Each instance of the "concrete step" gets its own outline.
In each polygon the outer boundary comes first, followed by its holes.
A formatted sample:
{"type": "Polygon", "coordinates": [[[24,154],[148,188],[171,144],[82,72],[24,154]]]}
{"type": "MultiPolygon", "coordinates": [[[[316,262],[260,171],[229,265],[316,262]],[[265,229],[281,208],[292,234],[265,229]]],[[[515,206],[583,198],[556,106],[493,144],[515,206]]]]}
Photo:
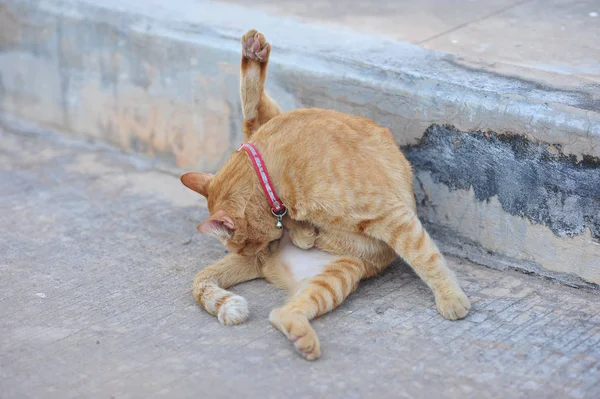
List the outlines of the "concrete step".
{"type": "Polygon", "coordinates": [[[108,0],[98,4],[90,0],[49,1],[13,0],[0,4],[0,102],[3,115],[32,121],[42,126],[119,145],[123,149],[146,153],[183,168],[214,171],[242,140],[238,87],[239,37],[249,28],[261,29],[274,45],[267,88],[284,108],[321,107],[367,116],[390,128],[415,167],[420,216],[445,251],[498,269],[516,268],[560,280],[571,285],[596,287],[600,280],[600,92],[593,71],[570,76],[525,69],[521,76],[508,76],[467,59],[384,37],[337,26],[301,22],[280,11],[212,2],[176,1],[108,0]],[[523,76],[535,76],[541,79],[529,80],[523,76]]]}

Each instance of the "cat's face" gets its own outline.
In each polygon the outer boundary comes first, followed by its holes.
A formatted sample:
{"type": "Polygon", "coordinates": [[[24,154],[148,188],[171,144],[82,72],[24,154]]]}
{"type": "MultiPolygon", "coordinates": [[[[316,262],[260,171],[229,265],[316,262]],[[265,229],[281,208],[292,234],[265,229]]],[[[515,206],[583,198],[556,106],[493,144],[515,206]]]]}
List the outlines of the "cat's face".
{"type": "Polygon", "coordinates": [[[251,200],[252,195],[243,192],[239,193],[234,189],[235,185],[229,184],[222,184],[210,174],[193,172],[189,172],[181,176],[181,181],[185,186],[202,195],[207,199],[209,211],[211,216],[198,226],[199,232],[218,238],[229,251],[240,255],[249,256],[255,255],[267,249],[268,243],[281,238],[282,231],[276,227],[274,219],[270,212],[266,201],[260,205],[251,200]]]}

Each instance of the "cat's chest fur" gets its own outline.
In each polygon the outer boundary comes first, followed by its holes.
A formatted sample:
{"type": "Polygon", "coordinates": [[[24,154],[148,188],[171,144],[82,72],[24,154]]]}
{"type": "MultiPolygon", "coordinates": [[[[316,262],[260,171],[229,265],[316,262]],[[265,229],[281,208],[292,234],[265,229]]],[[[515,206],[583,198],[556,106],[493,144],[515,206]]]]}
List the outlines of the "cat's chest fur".
{"type": "Polygon", "coordinates": [[[285,233],[280,243],[278,254],[279,260],[283,262],[287,267],[293,279],[298,282],[306,278],[312,277],[320,273],[325,267],[329,263],[336,258],[336,256],[318,249],[314,248],[307,250],[300,249],[293,244],[288,233],[285,233]]]}
{"type": "Polygon", "coordinates": [[[275,253],[267,259],[264,265],[263,270],[264,275],[267,280],[284,289],[291,293],[295,292],[302,288],[313,277],[321,273],[327,265],[337,258],[337,256],[315,248],[304,250],[299,248],[294,245],[287,231],[281,239],[278,247],[275,253]]]}

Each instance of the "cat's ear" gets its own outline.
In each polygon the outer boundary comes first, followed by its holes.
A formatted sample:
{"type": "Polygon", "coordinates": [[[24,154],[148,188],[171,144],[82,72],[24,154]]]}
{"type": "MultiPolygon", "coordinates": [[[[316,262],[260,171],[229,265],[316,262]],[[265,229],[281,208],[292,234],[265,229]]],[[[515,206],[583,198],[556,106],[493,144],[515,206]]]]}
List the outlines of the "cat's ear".
{"type": "Polygon", "coordinates": [[[201,224],[197,227],[198,231],[204,234],[213,236],[219,238],[219,237],[230,238],[235,228],[235,225],[233,220],[226,211],[222,210],[218,210],[215,214],[211,216],[201,224]]]}
{"type": "Polygon", "coordinates": [[[189,172],[184,174],[180,177],[181,182],[187,187],[192,190],[202,195],[207,198],[208,196],[208,186],[214,175],[206,173],[193,172],[189,172]]]}

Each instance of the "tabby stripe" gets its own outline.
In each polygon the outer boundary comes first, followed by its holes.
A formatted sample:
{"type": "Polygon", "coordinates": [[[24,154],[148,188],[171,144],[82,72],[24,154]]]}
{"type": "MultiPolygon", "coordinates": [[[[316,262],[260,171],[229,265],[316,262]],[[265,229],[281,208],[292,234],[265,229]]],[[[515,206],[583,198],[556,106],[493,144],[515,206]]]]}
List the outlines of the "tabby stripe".
{"type": "Polygon", "coordinates": [[[328,306],[328,302],[326,298],[322,292],[317,292],[316,294],[319,300],[319,309],[323,312],[325,312],[327,310],[328,306]]]}
{"type": "Polygon", "coordinates": [[[356,266],[359,269],[363,268],[362,267],[362,263],[353,259],[338,259],[334,261],[333,260],[332,264],[338,264],[347,265],[347,264],[356,266]]]}
{"type": "Polygon", "coordinates": [[[317,304],[318,309],[320,310],[325,308],[326,306],[326,301],[322,296],[321,294],[317,292],[314,292],[310,294],[310,299],[317,304]]]}
{"type": "Polygon", "coordinates": [[[397,206],[386,212],[386,214],[377,218],[371,219],[369,225],[376,224],[382,226],[384,222],[388,225],[393,224],[394,225],[400,220],[410,219],[412,215],[412,211],[405,206],[397,206]]]}
{"type": "Polygon", "coordinates": [[[219,311],[221,307],[228,299],[232,297],[232,293],[228,293],[218,299],[215,304],[216,313],[218,314],[219,311]]]}
{"type": "Polygon", "coordinates": [[[365,223],[364,225],[363,232],[367,227],[379,224],[385,220],[389,215],[384,215],[364,222],[368,222],[369,223],[365,223]]]}
{"type": "Polygon", "coordinates": [[[342,270],[335,270],[335,274],[332,274],[332,276],[337,278],[340,280],[341,284],[342,294],[345,295],[348,293],[349,285],[348,279],[349,277],[351,282],[352,281],[352,277],[348,275],[348,273],[342,270]]]}
{"type": "Polygon", "coordinates": [[[336,217],[331,218],[329,222],[329,223],[333,225],[337,225],[344,220],[344,217],[342,216],[334,216],[336,217]]]}
{"type": "Polygon", "coordinates": [[[209,288],[213,288],[208,285],[209,284],[204,283],[200,283],[198,289],[197,287],[196,295],[196,299],[202,307],[206,309],[206,308],[204,300],[205,291],[209,288]]]}
{"type": "Polygon", "coordinates": [[[258,120],[255,118],[251,119],[245,119],[243,123],[244,123],[243,130],[245,134],[249,135],[256,131],[257,130],[259,126],[258,124],[258,120]]]}
{"type": "Polygon", "coordinates": [[[405,229],[406,228],[402,225],[398,227],[397,227],[393,230],[391,234],[390,245],[395,248],[397,245],[402,233],[405,229]]]}
{"type": "Polygon", "coordinates": [[[356,279],[359,280],[363,274],[364,268],[362,264],[353,260],[346,260],[348,261],[338,262],[340,270],[344,271],[345,274],[351,277],[351,281],[356,279]]]}
{"type": "MultiPolygon", "coordinates": [[[[399,225],[406,225],[412,222],[415,217],[414,212],[408,208],[404,207],[401,207],[396,209],[398,210],[390,214],[391,219],[389,224],[398,226],[399,225]]],[[[392,226],[387,226],[390,227],[392,226]]]]}
{"type": "MultiPolygon", "coordinates": [[[[399,224],[394,224],[397,226],[392,233],[392,239],[391,237],[392,246],[394,247],[399,244],[401,238],[403,237],[406,239],[402,242],[405,246],[411,243],[411,239],[414,234],[415,224],[415,220],[416,219],[413,218],[403,221],[399,224]]],[[[406,252],[406,246],[405,249],[406,252]]]]}
{"type": "Polygon", "coordinates": [[[347,292],[348,288],[348,284],[347,277],[352,277],[347,275],[347,273],[342,270],[338,269],[330,269],[323,272],[323,275],[332,276],[330,277],[335,278],[339,280],[341,285],[342,295],[343,295],[347,292]]]}
{"type": "Polygon", "coordinates": [[[417,242],[416,246],[416,250],[419,252],[421,252],[427,240],[426,239],[427,237],[424,229],[421,229],[420,235],[417,242]]]}
{"type": "Polygon", "coordinates": [[[345,264],[339,267],[347,274],[351,276],[355,276],[357,277],[361,275],[362,275],[362,268],[360,268],[354,265],[350,264],[345,264]]]}
{"type": "Polygon", "coordinates": [[[350,282],[352,285],[349,290],[346,283],[344,287],[344,294],[347,295],[353,290],[355,289],[364,273],[364,264],[355,260],[351,259],[341,259],[332,263],[340,264],[340,270],[343,270],[346,276],[346,277],[350,278],[350,282]]]}
{"type": "Polygon", "coordinates": [[[439,252],[438,253],[437,251],[432,253],[428,260],[428,263],[434,265],[432,264],[436,264],[439,260],[441,256],[439,252]]]}
{"type": "Polygon", "coordinates": [[[331,286],[329,283],[319,280],[314,280],[313,283],[321,287],[330,294],[331,297],[333,302],[333,307],[337,306],[336,305],[336,299],[337,295],[335,291],[331,286]]]}

